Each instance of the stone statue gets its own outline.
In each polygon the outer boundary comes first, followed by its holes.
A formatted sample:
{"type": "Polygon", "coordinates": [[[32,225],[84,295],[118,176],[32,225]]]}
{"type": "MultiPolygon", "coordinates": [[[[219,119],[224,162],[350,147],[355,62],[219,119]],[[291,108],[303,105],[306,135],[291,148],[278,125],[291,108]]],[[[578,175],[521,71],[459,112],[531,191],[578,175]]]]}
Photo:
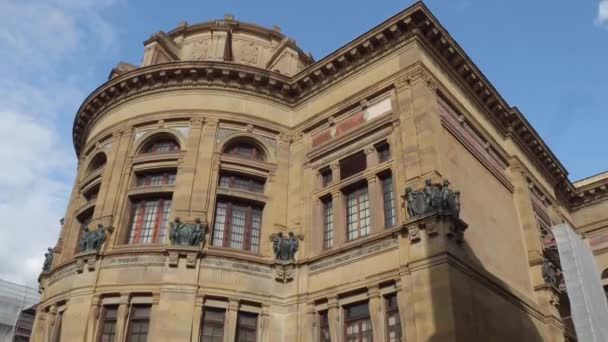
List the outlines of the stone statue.
{"type": "Polygon", "coordinates": [[[45,272],[51,271],[50,270],[52,265],[54,254],[53,248],[48,247],[50,248],[47,249],[47,253],[45,253],[45,258],[42,271],[45,272]]]}
{"type": "Polygon", "coordinates": [[[283,261],[293,261],[296,253],[299,248],[299,238],[294,235],[293,232],[289,232],[288,237],[284,237],[283,233],[280,232],[275,235],[271,236],[273,244],[273,251],[275,255],[275,259],[283,261]]]}
{"type": "Polygon", "coordinates": [[[191,224],[186,224],[182,223],[180,218],[176,217],[174,221],[171,225],[171,231],[169,236],[172,245],[185,246],[199,246],[203,242],[208,226],[207,222],[203,223],[200,218],[195,218],[195,223],[191,224]]]}
{"type": "Polygon", "coordinates": [[[553,263],[547,260],[546,259],[543,263],[542,270],[543,280],[544,278],[545,283],[555,286],[558,286],[558,274],[556,268],[553,263]]]}
{"type": "Polygon", "coordinates": [[[456,218],[459,218],[460,206],[460,192],[455,192],[449,188],[449,181],[445,179],[441,186],[432,184],[431,179],[426,179],[424,188],[420,191],[413,191],[410,186],[405,189],[407,208],[407,212],[410,218],[416,217],[430,213],[439,211],[447,213],[456,218]]]}
{"type": "Polygon", "coordinates": [[[88,226],[84,226],[82,229],[83,231],[79,243],[79,252],[97,251],[105,241],[106,237],[106,228],[102,224],[98,224],[97,228],[94,232],[89,230],[88,226]]]}

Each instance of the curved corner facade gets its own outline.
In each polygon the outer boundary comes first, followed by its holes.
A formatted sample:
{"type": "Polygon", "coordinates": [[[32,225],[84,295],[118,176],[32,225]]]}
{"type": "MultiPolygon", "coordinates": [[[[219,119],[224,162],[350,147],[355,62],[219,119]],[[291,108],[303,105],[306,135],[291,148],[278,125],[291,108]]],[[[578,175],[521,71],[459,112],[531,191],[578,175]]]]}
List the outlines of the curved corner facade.
{"type": "Polygon", "coordinates": [[[419,2],[316,63],[279,30],[236,21],[232,18],[194,25],[183,24],[169,33],[159,32],[146,41],[142,66],[119,63],[107,80],[84,101],[74,121],[74,142],[79,161],[76,179],[51,264],[40,276],[42,296],[33,330],[32,341],[335,341],[568,341],[576,339],[568,318],[568,300],[558,282],[546,277],[547,264],[557,267],[548,226],[560,222],[577,223],[577,210],[585,206],[562,166],[518,112],[507,104],[423,5],[419,2]]]}

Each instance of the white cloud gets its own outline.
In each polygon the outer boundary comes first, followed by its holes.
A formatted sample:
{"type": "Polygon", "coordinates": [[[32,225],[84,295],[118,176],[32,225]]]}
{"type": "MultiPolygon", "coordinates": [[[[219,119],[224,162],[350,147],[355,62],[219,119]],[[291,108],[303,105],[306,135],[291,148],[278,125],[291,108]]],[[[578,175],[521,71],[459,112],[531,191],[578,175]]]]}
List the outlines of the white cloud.
{"type": "Polygon", "coordinates": [[[36,287],[36,280],[41,268],[46,248],[55,245],[59,231],[59,219],[63,216],[72,185],[76,164],[69,131],[75,110],[86,95],[82,89],[90,87],[82,74],[90,71],[71,67],[78,54],[84,55],[92,44],[112,45],[116,37],[114,28],[102,15],[104,8],[115,4],[116,0],[0,0],[0,72],[3,76],[0,80],[0,163],[2,167],[0,174],[0,271],[0,278],[36,287]]]}
{"type": "Polygon", "coordinates": [[[600,0],[599,4],[598,5],[598,14],[596,20],[596,24],[601,26],[605,26],[608,25],[608,0],[600,0]]]}

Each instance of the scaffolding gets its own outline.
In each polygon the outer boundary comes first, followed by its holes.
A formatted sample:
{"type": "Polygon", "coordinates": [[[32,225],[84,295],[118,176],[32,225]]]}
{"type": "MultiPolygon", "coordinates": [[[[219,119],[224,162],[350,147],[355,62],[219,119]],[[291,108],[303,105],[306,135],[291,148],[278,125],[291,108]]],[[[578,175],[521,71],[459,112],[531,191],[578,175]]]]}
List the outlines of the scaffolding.
{"type": "MultiPolygon", "coordinates": [[[[15,341],[14,337],[17,324],[24,310],[28,309],[35,305],[39,299],[39,295],[37,289],[21,285],[6,281],[0,279],[0,342],[11,342],[15,341]]],[[[16,341],[21,341],[23,340],[20,336],[16,341]]]]}

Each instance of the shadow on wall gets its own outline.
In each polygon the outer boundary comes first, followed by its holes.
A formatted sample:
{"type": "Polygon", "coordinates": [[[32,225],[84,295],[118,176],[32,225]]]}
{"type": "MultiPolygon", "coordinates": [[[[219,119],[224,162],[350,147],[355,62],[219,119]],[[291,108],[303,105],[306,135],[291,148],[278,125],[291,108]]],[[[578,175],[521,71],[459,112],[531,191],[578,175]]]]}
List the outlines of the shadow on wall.
{"type": "MultiPolygon", "coordinates": [[[[542,321],[537,321],[514,301],[508,299],[518,297],[510,291],[510,286],[493,276],[484,268],[472,249],[467,243],[465,233],[465,240],[459,245],[453,242],[455,248],[460,250],[457,262],[447,261],[430,267],[428,274],[431,286],[429,295],[431,302],[432,318],[436,325],[434,334],[426,339],[418,337],[420,341],[438,342],[453,341],[489,341],[496,342],[503,341],[507,342],[520,341],[544,341],[541,331],[542,321]],[[470,267],[487,276],[483,278],[467,272],[470,267]]],[[[424,239],[418,243],[428,243],[428,239],[424,239]]]]}

